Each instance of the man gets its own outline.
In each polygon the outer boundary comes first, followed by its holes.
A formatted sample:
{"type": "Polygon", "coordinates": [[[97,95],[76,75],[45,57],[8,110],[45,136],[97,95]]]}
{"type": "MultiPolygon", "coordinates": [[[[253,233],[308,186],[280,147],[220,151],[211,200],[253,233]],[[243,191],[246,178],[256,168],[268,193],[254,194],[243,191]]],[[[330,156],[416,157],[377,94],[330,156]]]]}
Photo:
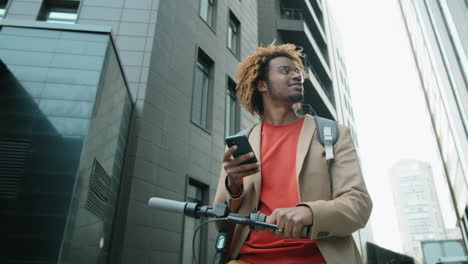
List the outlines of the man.
{"type": "Polygon", "coordinates": [[[248,227],[236,226],[233,234],[228,255],[233,259],[238,259],[237,263],[285,263],[289,264],[322,263],[363,263],[351,234],[366,225],[372,209],[372,203],[364,183],[354,145],[348,128],[339,125],[339,138],[334,147],[335,157],[331,166],[333,184],[331,184],[323,147],[319,144],[314,118],[308,115],[300,116],[295,112],[303,98],[303,66],[300,58],[302,50],[291,44],[276,46],[272,44],[266,47],[259,47],[240,64],[240,69],[237,75],[237,95],[241,104],[252,114],[259,115],[262,121],[253,128],[249,140],[254,153],[249,153],[233,159],[232,155],[236,150],[236,145],[230,148],[224,153],[223,165],[214,201],[215,204],[227,202],[230,210],[241,214],[248,214],[256,208],[268,216],[267,222],[278,225],[278,230],[251,232],[248,227]],[[300,237],[300,231],[304,225],[312,225],[311,230],[307,237],[300,237]],[[255,155],[260,163],[245,165],[239,164],[255,155]]]}

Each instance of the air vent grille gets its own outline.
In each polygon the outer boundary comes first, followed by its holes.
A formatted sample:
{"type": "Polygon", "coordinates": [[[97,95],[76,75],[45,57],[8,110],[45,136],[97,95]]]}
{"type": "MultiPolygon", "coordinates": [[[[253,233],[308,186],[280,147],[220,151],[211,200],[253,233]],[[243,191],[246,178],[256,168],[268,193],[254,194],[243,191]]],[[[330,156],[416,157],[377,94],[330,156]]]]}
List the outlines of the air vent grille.
{"type": "Polygon", "coordinates": [[[90,178],[88,196],[86,204],[86,208],[95,215],[104,221],[106,215],[107,209],[109,206],[109,201],[111,193],[112,179],[106,172],[95,158],[93,165],[90,178]]]}
{"type": "Polygon", "coordinates": [[[0,140],[0,198],[7,199],[16,199],[18,195],[19,184],[22,177],[24,173],[26,160],[30,152],[31,146],[31,142],[26,140],[10,139],[0,140]]]}

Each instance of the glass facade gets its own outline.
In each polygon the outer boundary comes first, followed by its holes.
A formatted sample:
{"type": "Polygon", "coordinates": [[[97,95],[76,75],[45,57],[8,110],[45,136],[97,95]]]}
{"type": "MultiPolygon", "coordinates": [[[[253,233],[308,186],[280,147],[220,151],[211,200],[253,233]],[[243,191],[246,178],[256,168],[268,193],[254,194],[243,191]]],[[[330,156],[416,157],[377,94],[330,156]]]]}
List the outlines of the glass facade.
{"type": "Polygon", "coordinates": [[[9,164],[0,171],[0,189],[8,191],[8,195],[0,195],[0,217],[5,232],[0,239],[6,248],[0,259],[10,263],[60,263],[65,260],[69,263],[104,263],[106,255],[125,148],[132,104],[108,33],[97,33],[2,26],[0,33],[0,57],[3,65],[0,78],[0,164],[9,164]],[[97,161],[112,180],[110,186],[104,185],[109,197],[104,205],[104,217],[99,218],[83,208],[87,198],[93,161],[97,161]]]}
{"type": "Polygon", "coordinates": [[[454,205],[466,240],[468,231],[465,212],[467,207],[468,191],[468,169],[466,160],[468,153],[468,144],[466,130],[467,124],[465,120],[466,113],[461,102],[468,99],[462,95],[461,90],[466,91],[467,87],[463,80],[463,75],[458,64],[457,54],[464,54],[456,45],[451,46],[450,34],[447,30],[447,17],[442,18],[440,6],[446,4],[446,0],[437,3],[432,0],[419,0],[417,1],[400,1],[401,8],[419,72],[421,82],[430,114],[440,153],[451,192],[454,205]]]}

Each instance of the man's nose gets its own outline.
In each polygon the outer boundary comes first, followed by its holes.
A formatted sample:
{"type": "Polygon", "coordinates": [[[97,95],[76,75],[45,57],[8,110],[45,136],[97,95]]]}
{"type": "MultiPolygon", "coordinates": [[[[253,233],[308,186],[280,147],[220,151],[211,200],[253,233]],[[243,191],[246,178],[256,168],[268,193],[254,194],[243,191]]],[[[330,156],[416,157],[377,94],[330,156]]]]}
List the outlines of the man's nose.
{"type": "Polygon", "coordinates": [[[301,83],[303,82],[303,78],[301,72],[295,71],[292,72],[292,77],[290,78],[295,79],[301,81],[301,83]]]}

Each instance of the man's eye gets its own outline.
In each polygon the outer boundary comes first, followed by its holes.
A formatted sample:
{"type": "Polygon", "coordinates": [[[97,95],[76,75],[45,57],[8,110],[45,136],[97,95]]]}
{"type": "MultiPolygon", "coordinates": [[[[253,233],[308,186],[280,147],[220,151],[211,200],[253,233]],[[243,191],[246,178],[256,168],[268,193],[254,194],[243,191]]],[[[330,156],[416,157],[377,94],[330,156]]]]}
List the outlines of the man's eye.
{"type": "Polygon", "coordinates": [[[289,73],[289,68],[287,67],[280,67],[280,72],[285,74],[289,73]]]}

